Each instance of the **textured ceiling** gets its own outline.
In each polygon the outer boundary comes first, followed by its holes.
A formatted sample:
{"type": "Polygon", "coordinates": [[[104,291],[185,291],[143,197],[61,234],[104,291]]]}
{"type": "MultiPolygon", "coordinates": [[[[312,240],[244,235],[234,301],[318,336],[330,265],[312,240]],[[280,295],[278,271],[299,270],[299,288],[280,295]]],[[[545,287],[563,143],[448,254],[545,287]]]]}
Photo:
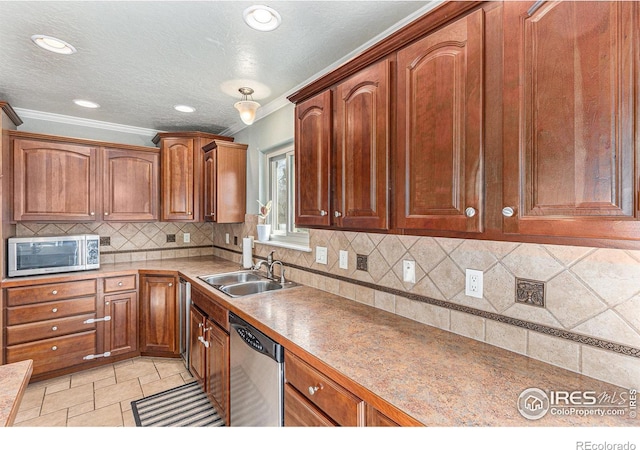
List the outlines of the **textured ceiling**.
{"type": "Polygon", "coordinates": [[[254,99],[264,105],[263,111],[306,81],[395,25],[427,9],[432,2],[425,1],[275,1],[267,3],[282,15],[282,25],[277,30],[269,33],[252,30],[243,22],[242,13],[246,7],[262,2],[226,1],[57,1],[0,1],[0,100],[9,102],[13,107],[159,130],[197,130],[217,133],[239,127],[240,121],[233,104],[240,98],[237,88],[247,85],[255,89],[254,99]],[[47,52],[34,45],[29,38],[34,34],[45,34],[65,40],[77,48],[77,53],[67,56],[47,52]],[[88,110],[71,103],[76,98],[91,100],[102,105],[98,110],[88,110]],[[177,104],[186,104],[197,108],[194,114],[179,113],[172,108],[177,104]]]}

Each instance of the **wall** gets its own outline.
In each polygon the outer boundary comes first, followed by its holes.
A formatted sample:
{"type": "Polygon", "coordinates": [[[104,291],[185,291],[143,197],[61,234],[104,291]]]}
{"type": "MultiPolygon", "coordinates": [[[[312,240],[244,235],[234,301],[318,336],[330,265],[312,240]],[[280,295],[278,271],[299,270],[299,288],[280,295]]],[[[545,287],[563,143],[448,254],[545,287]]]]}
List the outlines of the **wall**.
{"type": "MultiPolygon", "coordinates": [[[[640,387],[640,252],[597,248],[393,235],[322,230],[310,230],[310,247],[322,246],[328,249],[328,265],[315,263],[315,254],[275,247],[255,242],[254,257],[264,257],[272,250],[276,250],[274,257],[287,263],[287,278],[424,323],[538,359],[563,368],[626,387],[640,387]],[[544,281],[546,306],[542,307],[516,302],[516,277],[544,281]],[[465,272],[467,268],[484,271],[484,295],[482,299],[465,296],[465,272]],[[402,260],[416,261],[416,284],[402,282],[402,260]],[[349,254],[348,269],[339,269],[338,250],[347,250],[349,254]],[[356,270],[356,254],[368,256],[368,271],[356,270]]],[[[213,225],[214,254],[240,263],[241,245],[225,245],[224,234],[241,237],[255,234],[256,215],[251,215],[243,225],[213,225]]]]}
{"type": "Polygon", "coordinates": [[[163,222],[141,223],[108,223],[104,222],[88,223],[62,223],[48,224],[23,222],[16,225],[16,237],[35,236],[65,235],[82,234],[98,234],[101,238],[101,263],[125,262],[211,255],[213,251],[212,246],[212,236],[213,227],[211,223],[185,223],[163,222]],[[184,233],[190,233],[190,243],[183,242],[184,233]],[[169,235],[174,235],[176,242],[168,242],[169,235]],[[104,238],[109,238],[108,245],[104,238]]]}

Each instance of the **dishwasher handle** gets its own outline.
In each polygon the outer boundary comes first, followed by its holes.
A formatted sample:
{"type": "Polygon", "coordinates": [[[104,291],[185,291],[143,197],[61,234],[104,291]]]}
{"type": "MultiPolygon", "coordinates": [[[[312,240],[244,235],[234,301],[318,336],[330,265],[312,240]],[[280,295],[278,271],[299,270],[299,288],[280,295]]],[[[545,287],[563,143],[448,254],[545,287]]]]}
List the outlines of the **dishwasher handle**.
{"type": "Polygon", "coordinates": [[[282,346],[234,314],[229,311],[229,322],[234,331],[235,331],[242,341],[252,349],[269,357],[279,363],[284,362],[284,350],[282,346]]]}

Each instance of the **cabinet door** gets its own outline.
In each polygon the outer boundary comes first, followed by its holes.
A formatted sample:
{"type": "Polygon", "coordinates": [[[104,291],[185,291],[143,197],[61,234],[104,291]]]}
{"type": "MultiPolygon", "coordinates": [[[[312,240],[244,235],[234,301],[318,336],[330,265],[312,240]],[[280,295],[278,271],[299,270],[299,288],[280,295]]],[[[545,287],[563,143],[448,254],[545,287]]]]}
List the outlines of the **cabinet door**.
{"type": "Polygon", "coordinates": [[[204,387],[205,385],[206,374],[205,357],[206,352],[205,345],[205,333],[204,329],[205,325],[205,317],[203,313],[192,305],[190,311],[190,343],[189,368],[194,378],[204,387]]]}
{"type": "Polygon", "coordinates": [[[504,198],[503,229],[508,233],[606,238],[639,238],[640,224],[633,220],[639,211],[634,199],[638,187],[634,178],[638,141],[637,133],[639,94],[639,10],[637,2],[504,2],[504,198]]]}
{"type": "Polygon", "coordinates": [[[206,390],[209,396],[214,403],[219,414],[224,418],[228,425],[229,411],[229,393],[230,389],[229,370],[230,363],[229,358],[229,353],[230,339],[228,333],[213,322],[207,318],[206,323],[208,348],[206,360],[207,368],[207,375],[206,390]]]}
{"type": "Polygon", "coordinates": [[[164,276],[141,276],[141,283],[142,294],[141,299],[141,352],[163,356],[175,356],[179,355],[176,290],[177,281],[174,277],[164,276]]]}
{"type": "Polygon", "coordinates": [[[395,165],[396,175],[396,211],[398,228],[482,232],[482,200],[483,170],[482,158],[483,78],[483,10],[478,10],[398,52],[397,160],[395,165]]]}
{"type": "Polygon", "coordinates": [[[389,154],[390,92],[389,85],[391,61],[385,60],[363,70],[336,87],[336,135],[337,141],[336,156],[336,197],[332,213],[334,224],[347,228],[370,229],[388,229],[388,175],[387,162],[389,154]]]}
{"type": "Polygon", "coordinates": [[[103,221],[158,221],[159,159],[159,153],[105,148],[103,152],[103,221]]]}
{"type": "Polygon", "coordinates": [[[331,91],[326,91],[296,105],[295,112],[295,176],[296,192],[295,196],[296,208],[296,226],[330,226],[329,214],[331,149],[332,130],[331,91]]]}
{"type": "Polygon", "coordinates": [[[47,221],[94,221],[96,217],[96,168],[97,148],[70,144],[16,139],[13,144],[14,166],[14,220],[19,221],[28,221],[32,220],[47,221]]]}
{"type": "Polygon", "coordinates": [[[204,190],[204,219],[207,221],[216,221],[216,194],[217,196],[216,157],[217,154],[216,149],[212,149],[204,153],[204,174],[203,178],[204,190]]]}
{"type": "Polygon", "coordinates": [[[162,142],[161,150],[162,172],[162,220],[171,221],[191,221],[196,220],[196,208],[198,204],[195,200],[194,155],[194,144],[193,139],[185,138],[164,138],[162,142]]]}
{"type": "Polygon", "coordinates": [[[110,295],[104,297],[104,314],[111,317],[110,321],[104,322],[104,352],[110,351],[112,356],[124,353],[135,352],[138,348],[138,315],[137,292],[126,292],[126,293],[110,295]]]}

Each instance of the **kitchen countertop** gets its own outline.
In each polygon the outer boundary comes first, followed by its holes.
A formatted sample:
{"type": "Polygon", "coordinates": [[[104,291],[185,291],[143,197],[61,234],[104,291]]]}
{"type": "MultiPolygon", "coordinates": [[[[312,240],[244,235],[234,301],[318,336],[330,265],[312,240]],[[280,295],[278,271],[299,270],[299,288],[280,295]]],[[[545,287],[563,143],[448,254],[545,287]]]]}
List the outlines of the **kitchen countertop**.
{"type": "Polygon", "coordinates": [[[10,364],[0,366],[0,426],[6,427],[12,425],[17,414],[19,405],[25,390],[29,382],[33,368],[33,360],[26,360],[10,364]]]}
{"type": "MultiPolygon", "coordinates": [[[[305,286],[235,298],[227,296],[199,280],[197,276],[239,270],[238,264],[216,257],[199,257],[110,264],[103,264],[99,271],[88,272],[91,276],[124,273],[131,271],[179,273],[190,281],[195,288],[211,294],[222,306],[239,315],[295,353],[303,351],[355,383],[363,400],[372,393],[424,424],[430,426],[639,426],[640,421],[630,418],[627,411],[624,416],[564,415],[548,413],[540,420],[528,420],[521,416],[517,408],[518,396],[527,388],[538,388],[544,391],[594,391],[598,393],[625,394],[628,390],[453,333],[436,328],[326,292],[305,286]]],[[[37,282],[45,282],[54,275],[28,278],[37,282]]],[[[3,287],[13,284],[15,280],[3,280],[3,287]]]]}

